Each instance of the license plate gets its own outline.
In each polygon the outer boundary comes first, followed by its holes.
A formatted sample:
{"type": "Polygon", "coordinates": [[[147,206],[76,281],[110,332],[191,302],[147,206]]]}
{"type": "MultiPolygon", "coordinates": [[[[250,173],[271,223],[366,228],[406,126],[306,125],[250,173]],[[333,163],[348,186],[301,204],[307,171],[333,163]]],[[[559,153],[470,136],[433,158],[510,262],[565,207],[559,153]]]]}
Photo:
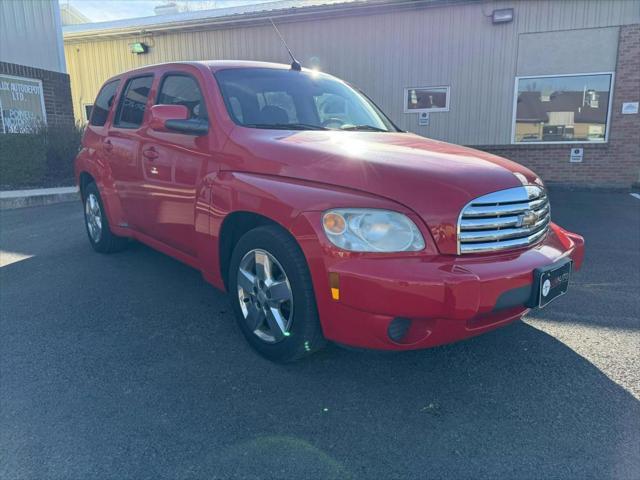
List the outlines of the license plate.
{"type": "Polygon", "coordinates": [[[559,263],[535,270],[534,275],[535,279],[533,293],[535,297],[533,303],[540,307],[544,307],[552,301],[566,293],[568,289],[572,266],[572,260],[565,260],[559,263]]]}

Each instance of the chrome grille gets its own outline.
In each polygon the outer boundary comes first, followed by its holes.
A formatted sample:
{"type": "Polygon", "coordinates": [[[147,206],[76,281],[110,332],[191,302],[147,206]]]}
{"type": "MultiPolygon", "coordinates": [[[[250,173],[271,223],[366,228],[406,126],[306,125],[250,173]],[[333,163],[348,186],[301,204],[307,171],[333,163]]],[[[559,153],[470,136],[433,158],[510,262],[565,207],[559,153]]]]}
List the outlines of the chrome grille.
{"type": "Polygon", "coordinates": [[[459,216],[458,225],[458,254],[488,252],[518,248],[531,245],[542,239],[547,232],[550,220],[550,206],[545,190],[537,186],[529,185],[500,191],[485,195],[475,199],[466,205],[459,216]]]}

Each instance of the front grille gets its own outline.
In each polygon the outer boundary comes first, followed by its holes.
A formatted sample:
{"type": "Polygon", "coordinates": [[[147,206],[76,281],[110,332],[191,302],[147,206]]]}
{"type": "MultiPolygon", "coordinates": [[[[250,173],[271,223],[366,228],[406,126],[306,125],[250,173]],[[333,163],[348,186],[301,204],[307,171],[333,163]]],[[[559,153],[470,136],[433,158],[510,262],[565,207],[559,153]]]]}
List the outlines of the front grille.
{"type": "Polygon", "coordinates": [[[489,252],[525,247],[533,244],[541,240],[547,232],[550,220],[550,206],[545,190],[537,186],[529,185],[495,192],[475,199],[466,205],[459,216],[458,225],[458,254],[489,252]]]}

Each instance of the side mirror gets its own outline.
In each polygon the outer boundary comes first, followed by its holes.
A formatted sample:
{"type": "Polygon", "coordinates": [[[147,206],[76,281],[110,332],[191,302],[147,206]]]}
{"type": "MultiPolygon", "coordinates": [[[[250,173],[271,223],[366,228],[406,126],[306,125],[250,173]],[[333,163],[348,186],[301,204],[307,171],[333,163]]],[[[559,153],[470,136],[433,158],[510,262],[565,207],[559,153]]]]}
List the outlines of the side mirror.
{"type": "Polygon", "coordinates": [[[189,114],[187,108],[182,105],[155,105],[151,107],[150,128],[157,131],[170,131],[192,135],[205,135],[208,131],[208,121],[205,119],[189,119],[189,114]]]}
{"type": "Polygon", "coordinates": [[[169,120],[187,120],[189,115],[186,107],[182,105],[153,105],[151,109],[150,128],[157,131],[167,131],[168,129],[165,123],[169,120]]]}

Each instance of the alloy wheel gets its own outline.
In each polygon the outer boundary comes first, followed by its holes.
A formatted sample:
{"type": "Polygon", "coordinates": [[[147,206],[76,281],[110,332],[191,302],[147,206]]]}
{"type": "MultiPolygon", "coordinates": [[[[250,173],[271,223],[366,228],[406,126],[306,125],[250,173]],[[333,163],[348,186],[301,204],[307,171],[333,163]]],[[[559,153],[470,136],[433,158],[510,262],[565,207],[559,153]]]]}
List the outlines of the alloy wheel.
{"type": "Polygon", "coordinates": [[[102,219],[100,206],[97,197],[92,193],[87,196],[85,203],[85,218],[90,237],[94,243],[98,243],[100,241],[102,234],[102,219]]]}
{"type": "Polygon", "coordinates": [[[289,281],[282,265],[267,251],[260,249],[253,249],[244,255],[239,265],[237,277],[237,287],[238,297],[243,316],[250,330],[262,340],[268,343],[276,343],[288,338],[293,316],[293,294],[289,281]]]}

